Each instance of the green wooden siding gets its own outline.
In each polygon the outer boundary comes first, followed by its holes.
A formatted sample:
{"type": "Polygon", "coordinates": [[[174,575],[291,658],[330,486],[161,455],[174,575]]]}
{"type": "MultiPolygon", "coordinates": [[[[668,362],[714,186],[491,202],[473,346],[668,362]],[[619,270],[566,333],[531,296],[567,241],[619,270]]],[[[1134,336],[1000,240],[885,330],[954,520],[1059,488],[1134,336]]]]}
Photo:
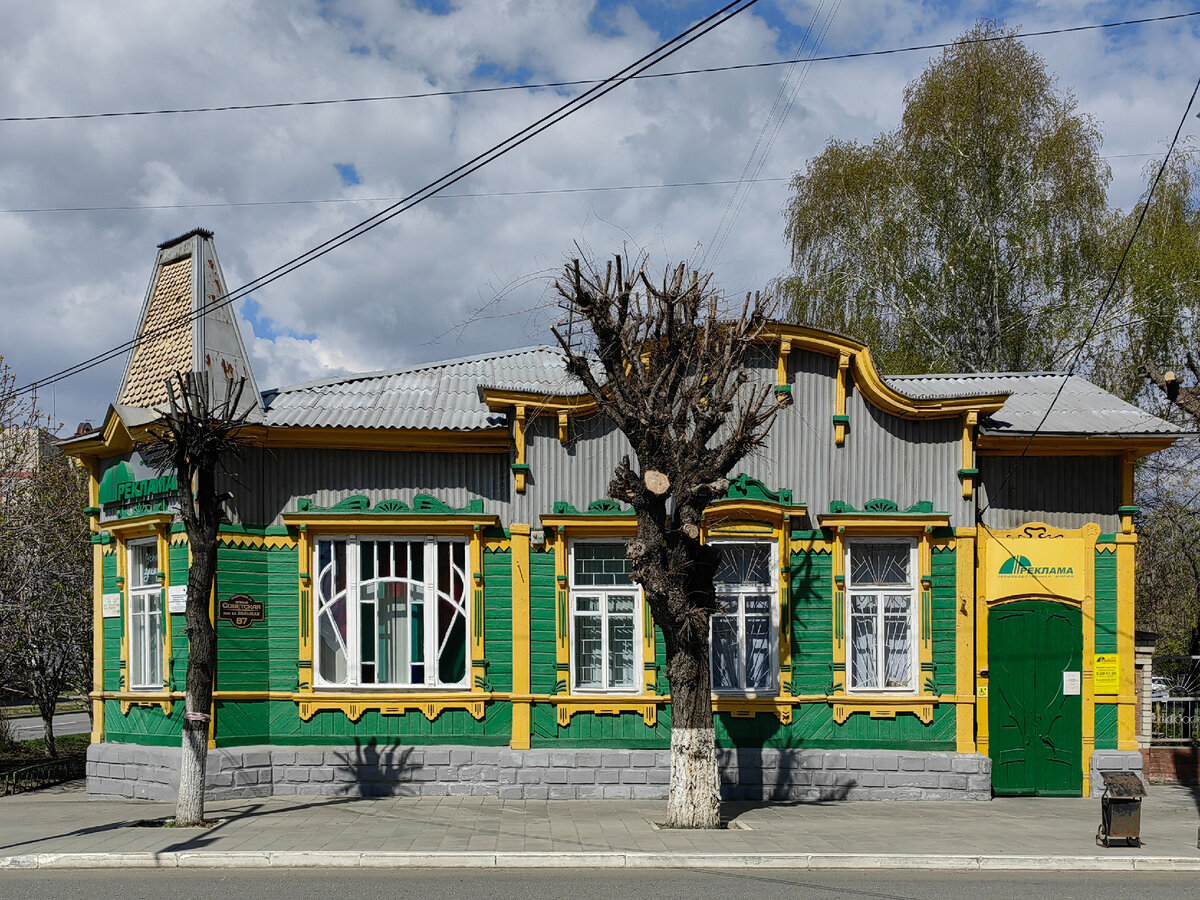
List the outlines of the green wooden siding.
{"type": "Polygon", "coordinates": [[[560,676],[557,670],[557,638],[556,615],[557,586],[555,568],[555,552],[551,547],[543,550],[531,549],[530,558],[531,669],[531,685],[533,693],[551,694],[555,692],[555,686],[560,676]]]}
{"type": "Polygon", "coordinates": [[[271,691],[295,691],[298,687],[299,619],[300,601],[297,594],[300,565],[298,547],[266,549],[266,563],[265,626],[251,626],[266,628],[267,672],[267,685],[271,691]]]}
{"type": "Polygon", "coordinates": [[[1095,654],[1112,654],[1118,652],[1117,637],[1117,571],[1116,554],[1111,552],[1096,552],[1095,557],[1095,617],[1096,621],[1095,644],[1095,654]]]}
{"type": "MultiPolygon", "coordinates": [[[[273,744],[353,744],[364,746],[374,741],[398,740],[410,744],[443,744],[508,745],[511,733],[511,710],[507,703],[492,703],[487,706],[483,721],[477,721],[465,710],[444,710],[432,723],[420,711],[409,711],[402,715],[386,715],[374,710],[365,712],[357,722],[352,722],[343,712],[334,710],[318,712],[307,722],[300,720],[295,703],[288,701],[246,701],[237,705],[244,707],[254,704],[267,707],[268,733],[273,744]]],[[[226,740],[222,737],[218,743],[230,746],[260,742],[236,736],[226,740]]],[[[258,713],[243,709],[238,712],[248,722],[257,721],[258,713]]]]}
{"type": "Polygon", "coordinates": [[[670,708],[659,709],[654,728],[647,727],[641,712],[626,712],[615,715],[599,715],[585,712],[575,714],[566,728],[558,726],[556,709],[552,704],[543,703],[532,706],[532,744],[535,748],[572,747],[665,748],[670,747],[670,708]]]}
{"type": "MultiPolygon", "coordinates": [[[[125,604],[122,598],[121,616],[102,619],[103,648],[103,690],[110,691],[120,690],[122,686],[120,680],[121,674],[120,665],[121,643],[124,632],[124,620],[125,604]]],[[[117,580],[117,556],[115,549],[111,552],[106,551],[102,558],[103,594],[121,593],[117,580]]]]}
{"type": "Polygon", "coordinates": [[[792,690],[795,695],[829,693],[832,686],[832,652],[833,648],[832,601],[833,594],[832,557],[827,551],[792,555],[791,616],[792,650],[792,690]]]}
{"type": "Polygon", "coordinates": [[[1094,723],[1095,729],[1095,749],[1100,750],[1116,750],[1118,745],[1118,707],[1114,704],[1096,704],[1095,709],[1094,723]]]}
{"type": "Polygon", "coordinates": [[[179,746],[181,741],[181,726],[185,705],[181,702],[174,703],[172,714],[167,717],[159,706],[131,706],[127,715],[122,713],[120,701],[106,699],[104,708],[105,714],[105,737],[107,741],[163,746],[179,746]]]}
{"type": "Polygon", "coordinates": [[[494,691],[512,691],[513,677],[512,633],[512,587],[511,550],[483,553],[484,603],[484,654],[488,665],[486,676],[494,691]]]}
{"type": "Polygon", "coordinates": [[[773,715],[759,715],[753,718],[735,718],[726,714],[716,716],[716,734],[718,747],[760,747],[818,749],[880,749],[955,750],[956,718],[953,705],[936,707],[932,723],[926,726],[914,715],[901,713],[893,719],[874,719],[864,712],[851,714],[841,726],[834,722],[831,707],[824,703],[806,703],[795,707],[791,726],[782,725],[773,715]]]}
{"type": "MultiPolygon", "coordinates": [[[[170,615],[171,653],[169,661],[169,690],[185,690],[186,672],[188,656],[188,639],[186,629],[186,615],[182,613],[170,615]]],[[[186,586],[189,568],[188,561],[189,549],[187,545],[170,545],[168,555],[168,572],[170,586],[186,586]]]]}
{"type": "MultiPolygon", "coordinates": [[[[222,690],[261,690],[263,686],[263,673],[268,660],[267,645],[267,624],[264,620],[241,629],[219,618],[215,621],[217,637],[217,689],[222,690]]],[[[216,595],[218,601],[242,594],[264,603],[264,615],[267,601],[267,561],[269,552],[262,548],[242,548],[223,545],[218,547],[217,564],[216,595]]]]}
{"type": "Polygon", "coordinates": [[[956,690],[956,659],[957,645],[956,622],[957,615],[956,550],[944,548],[934,548],[931,560],[932,630],[934,671],[921,673],[922,689],[926,681],[932,674],[935,693],[953,694],[956,690]]]}

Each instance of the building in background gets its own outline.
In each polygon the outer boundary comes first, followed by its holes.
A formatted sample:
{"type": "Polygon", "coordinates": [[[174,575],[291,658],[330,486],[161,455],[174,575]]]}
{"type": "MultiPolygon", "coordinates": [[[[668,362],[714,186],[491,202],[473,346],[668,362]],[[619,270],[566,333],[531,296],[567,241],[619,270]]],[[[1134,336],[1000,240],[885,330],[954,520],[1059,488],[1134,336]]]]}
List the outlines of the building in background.
{"type": "MultiPolygon", "coordinates": [[[[166,400],[164,380],[177,370],[250,379],[250,447],[231,482],[212,607],[219,635],[209,774],[215,796],[315,793],[489,794],[510,797],[662,797],[668,788],[670,712],[662,641],[630,575],[622,541],[635,533],[634,516],[604,496],[614,466],[629,446],[565,371],[557,348],[534,347],[259,392],[230,309],[195,317],[226,290],[209,233],[196,231],[161,246],[122,386],[101,427],[63,443],[91,472],[96,575],[96,689],[90,791],[157,798],[174,794],[187,650],[183,621],[188,545],[174,508],[178,484],[146,466],[137,449],[166,400]]],[[[705,540],[722,547],[718,614],[712,621],[712,687],[728,798],[986,798],[997,793],[1078,796],[1099,790],[1097,769],[1140,769],[1135,726],[1133,466],[1137,458],[1171,445],[1179,431],[1078,378],[1054,373],[880,377],[862,343],[809,328],[777,324],[761,341],[752,372],[787,404],[768,439],[705,517],[705,540]]]]}

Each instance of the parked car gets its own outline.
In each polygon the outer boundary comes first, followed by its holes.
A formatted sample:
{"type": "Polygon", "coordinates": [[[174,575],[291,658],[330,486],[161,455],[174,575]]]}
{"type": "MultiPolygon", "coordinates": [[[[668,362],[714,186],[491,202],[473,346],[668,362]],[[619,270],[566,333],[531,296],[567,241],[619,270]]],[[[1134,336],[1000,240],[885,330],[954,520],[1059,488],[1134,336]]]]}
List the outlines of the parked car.
{"type": "Polygon", "coordinates": [[[1166,699],[1170,697],[1170,685],[1167,678],[1160,676],[1153,676],[1151,686],[1151,699],[1166,699]]]}

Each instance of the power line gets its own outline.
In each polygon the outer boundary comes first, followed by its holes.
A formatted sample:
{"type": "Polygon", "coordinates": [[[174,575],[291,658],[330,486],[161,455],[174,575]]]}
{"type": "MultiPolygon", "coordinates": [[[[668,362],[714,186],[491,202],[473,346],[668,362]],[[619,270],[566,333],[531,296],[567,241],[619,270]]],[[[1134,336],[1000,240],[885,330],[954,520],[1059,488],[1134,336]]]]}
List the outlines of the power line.
{"type": "MultiPolygon", "coordinates": [[[[173,210],[194,209],[259,207],[320,204],[343,204],[377,202],[394,203],[404,198],[394,196],[369,197],[308,198],[254,201],[219,201],[175,204],[136,204],[57,207],[20,207],[0,209],[0,214],[18,214],[173,210]]],[[[438,200],[597,193],[735,185],[745,183],[766,183],[791,181],[789,176],[750,178],[746,179],[706,180],[649,184],[605,185],[585,187],[451,193],[441,193],[429,198],[438,200]]],[[[1144,158],[1157,157],[1159,153],[1131,153],[1101,156],[1100,159],[1144,158]]]]}
{"type": "MultiPolygon", "coordinates": [[[[177,204],[22,208],[0,209],[0,214],[71,212],[164,210],[318,204],[335,204],[373,202],[393,202],[403,199],[398,197],[361,197],[349,198],[298,199],[265,201],[229,201],[177,204]]],[[[699,181],[564,188],[439,194],[429,199],[461,199],[609,192],[732,185],[742,183],[735,179],[699,181]]],[[[762,177],[747,180],[756,183],[791,181],[790,177],[762,177]]]]}
{"type": "MultiPolygon", "coordinates": [[[[605,84],[608,80],[583,79],[564,81],[431,91],[403,94],[244,104],[68,114],[0,117],[0,122],[35,122],[193,114],[216,112],[244,111],[408,100],[569,87],[594,86],[605,84]]],[[[1009,36],[991,36],[870,51],[862,51],[814,57],[804,62],[811,63],[875,57],[948,48],[957,45],[1008,40],[1009,36]]],[[[1023,39],[1168,21],[1200,16],[1197,11],[1037,31],[1016,35],[1023,39]]],[[[796,60],[776,60],[770,61],[688,69],[669,72],[632,75],[628,80],[655,79],[793,65],[796,60]]]]}
{"type": "MultiPolygon", "coordinates": [[[[995,496],[999,497],[1011,477],[1024,460],[1035,438],[1042,428],[1074,372],[1082,352],[1095,330],[1106,305],[1110,299],[1129,252],[1142,226],[1155,192],[1172,154],[1200,89],[1200,78],[1198,78],[1170,144],[1150,186],[1133,230],[1128,239],[1086,333],[1076,348],[1069,366],[1055,394],[1038,424],[1029,436],[1020,455],[1010,468],[996,490],[995,496]]],[[[983,514],[991,507],[991,496],[976,516],[980,522],[983,514]]]]}
{"type": "Polygon", "coordinates": [[[283,277],[381,225],[508,153],[629,81],[635,75],[646,70],[686,47],[755,4],[759,0],[734,0],[595,86],[566,102],[509,137],[399,201],[299,255],[218,298],[197,312],[186,315],[40,380],[14,390],[11,397],[34,391],[40,385],[52,384],[105,362],[143,343],[160,339],[165,335],[283,277]]]}

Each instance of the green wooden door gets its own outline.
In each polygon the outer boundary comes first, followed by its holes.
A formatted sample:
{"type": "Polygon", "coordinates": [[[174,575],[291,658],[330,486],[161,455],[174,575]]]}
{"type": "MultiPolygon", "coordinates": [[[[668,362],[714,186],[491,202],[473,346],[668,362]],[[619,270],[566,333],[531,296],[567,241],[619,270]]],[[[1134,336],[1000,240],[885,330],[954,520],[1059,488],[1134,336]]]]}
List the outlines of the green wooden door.
{"type": "Polygon", "coordinates": [[[1049,601],[1023,600],[994,607],[989,613],[989,739],[994,793],[1007,795],[1078,796],[1082,793],[1082,696],[1064,694],[1064,672],[1080,673],[1082,657],[1082,622],[1080,609],[1049,601]]]}

